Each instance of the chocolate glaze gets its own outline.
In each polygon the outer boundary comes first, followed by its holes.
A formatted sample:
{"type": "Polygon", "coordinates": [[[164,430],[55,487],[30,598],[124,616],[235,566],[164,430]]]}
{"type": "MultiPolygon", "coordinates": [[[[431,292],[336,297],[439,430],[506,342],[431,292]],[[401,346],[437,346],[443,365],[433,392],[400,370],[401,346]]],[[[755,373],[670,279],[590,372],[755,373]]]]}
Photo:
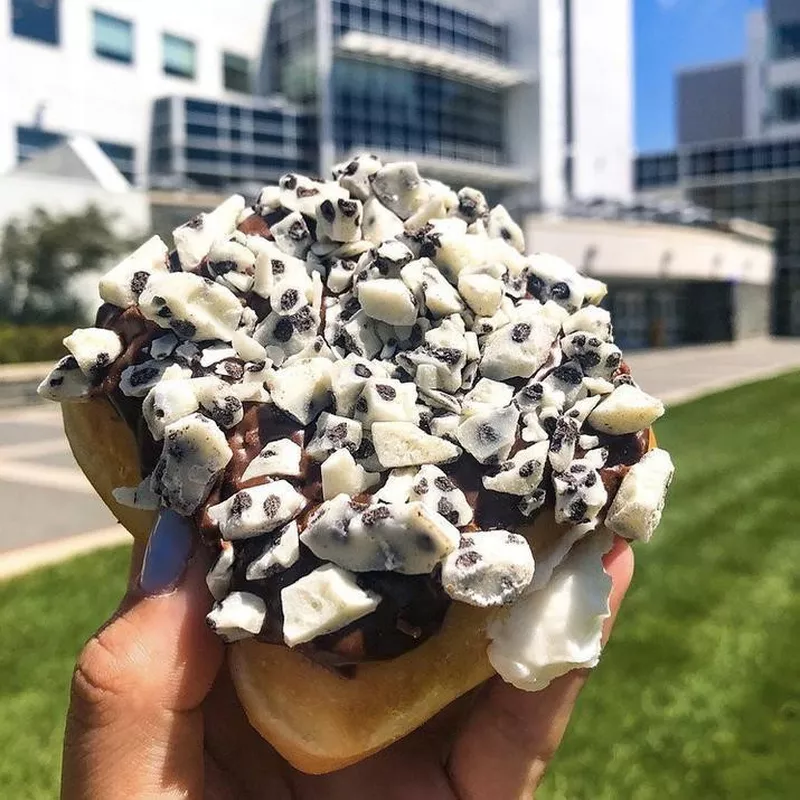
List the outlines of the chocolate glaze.
{"type": "MultiPolygon", "coordinates": [[[[349,675],[359,662],[392,659],[414,648],[438,632],[451,601],[442,588],[437,569],[432,574],[411,576],[388,572],[369,572],[356,575],[357,584],[383,598],[374,612],[333,633],[324,635],[296,648],[311,659],[349,675]]],[[[271,442],[286,437],[304,447],[313,434],[272,404],[245,403],[243,420],[225,434],[234,455],[193,520],[206,544],[218,551],[220,533],[206,509],[242,489],[270,481],[264,477],[244,482],[242,476],[249,462],[271,442]]],[[[149,475],[161,453],[161,444],[154,441],[141,413],[142,399],[126,397],[118,388],[122,370],[147,358],[143,349],[157,336],[166,332],[143,317],[138,308],[120,309],[107,303],[98,310],[96,325],[116,331],[126,347],[93,390],[92,395],[107,395],[137,437],[142,475],[149,475]]],[[[260,595],[268,608],[259,641],[283,644],[281,590],[324,563],[301,543],[299,560],[290,568],[256,581],[247,580],[246,568],[277,535],[277,531],[236,542],[232,589],[260,595]]],[[[474,511],[474,520],[465,530],[504,528],[515,532],[534,521],[519,510],[518,498],[484,489],[480,478],[493,468],[482,466],[467,453],[443,470],[465,494],[474,511]]],[[[620,437],[598,434],[603,447],[609,447],[608,465],[599,471],[611,499],[631,464],[636,463],[648,449],[649,432],[620,437]]],[[[311,513],[323,501],[319,466],[303,454],[300,477],[288,478],[309,502],[297,522],[301,533],[311,513]]],[[[271,239],[269,225],[286,215],[278,211],[263,217],[255,213],[241,223],[238,230],[271,239]]],[[[262,320],[270,310],[269,302],[251,292],[244,300],[262,320]]],[[[554,505],[554,493],[548,464],[544,482],[548,493],[545,507],[554,505]]],[[[550,359],[534,378],[541,380],[553,366],[550,359]]],[[[616,374],[627,375],[631,370],[622,362],[616,374]]],[[[518,438],[511,453],[529,445],[518,438]]],[[[370,501],[368,493],[353,500],[367,505],[370,501]]],[[[528,382],[522,379],[513,382],[516,391],[528,382]]]]}

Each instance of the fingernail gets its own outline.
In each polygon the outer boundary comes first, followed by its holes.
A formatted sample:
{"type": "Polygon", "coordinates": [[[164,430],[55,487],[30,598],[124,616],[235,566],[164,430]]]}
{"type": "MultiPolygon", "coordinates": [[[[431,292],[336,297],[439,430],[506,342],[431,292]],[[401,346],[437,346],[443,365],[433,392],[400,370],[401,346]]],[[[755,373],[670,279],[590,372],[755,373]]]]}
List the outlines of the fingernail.
{"type": "Polygon", "coordinates": [[[174,588],[183,575],[193,550],[195,534],[191,520],[169,510],[162,510],[148,541],[139,580],[140,589],[147,595],[155,595],[164,593],[174,588]]]}

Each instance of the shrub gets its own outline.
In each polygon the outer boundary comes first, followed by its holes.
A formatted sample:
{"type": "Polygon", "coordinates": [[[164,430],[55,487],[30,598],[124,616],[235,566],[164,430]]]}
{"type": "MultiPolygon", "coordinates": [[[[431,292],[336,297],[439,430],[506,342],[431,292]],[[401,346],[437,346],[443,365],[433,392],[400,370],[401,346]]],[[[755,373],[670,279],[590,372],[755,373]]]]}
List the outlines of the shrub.
{"type": "Polygon", "coordinates": [[[46,361],[55,361],[66,353],[61,340],[73,331],[73,326],[15,325],[0,322],[0,364],[20,363],[46,361]]]}

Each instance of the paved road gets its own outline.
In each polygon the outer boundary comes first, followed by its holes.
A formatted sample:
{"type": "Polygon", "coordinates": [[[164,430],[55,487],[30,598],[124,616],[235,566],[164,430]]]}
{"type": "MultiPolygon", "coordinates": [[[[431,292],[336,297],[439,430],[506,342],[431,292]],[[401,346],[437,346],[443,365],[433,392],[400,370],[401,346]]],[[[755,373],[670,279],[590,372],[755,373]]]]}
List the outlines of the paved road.
{"type": "MultiPolygon", "coordinates": [[[[97,535],[90,541],[102,540],[114,522],[112,515],[95,495],[73,461],[64,437],[58,408],[49,405],[0,412],[0,575],[5,551],[88,533],[97,535]]],[[[734,345],[688,348],[631,355],[628,360],[638,381],[647,390],[673,402],[768,375],[800,368],[800,345],[799,341],[761,341],[734,345]]]]}
{"type": "Polygon", "coordinates": [[[114,518],[95,494],[75,463],[64,436],[59,408],[49,405],[0,412],[0,552],[13,548],[105,529],[115,524],[114,518]]]}

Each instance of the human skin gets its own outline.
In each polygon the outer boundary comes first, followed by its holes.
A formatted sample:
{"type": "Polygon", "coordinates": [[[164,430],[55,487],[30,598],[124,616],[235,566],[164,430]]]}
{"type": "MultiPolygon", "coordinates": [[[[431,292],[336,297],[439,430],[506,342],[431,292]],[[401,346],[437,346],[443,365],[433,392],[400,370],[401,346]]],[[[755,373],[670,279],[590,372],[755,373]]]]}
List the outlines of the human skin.
{"type": "MultiPolygon", "coordinates": [[[[522,692],[496,677],[453,704],[415,732],[360,763],[329,775],[309,776],[292,769],[249,725],[224,667],[224,646],[203,620],[212,603],[204,581],[209,565],[204,549],[193,550],[194,535],[176,525],[157,526],[146,557],[143,546],[134,547],[128,591],[115,614],[86,645],[78,659],[73,679],[65,738],[61,795],[64,800],[92,800],[181,798],[299,800],[324,797],[328,800],[427,798],[431,800],[513,800],[532,797],[562,739],[588,670],[573,670],[537,693],[522,692]]],[[[611,614],[603,629],[607,640],[633,573],[633,556],[629,544],[618,538],[603,562],[612,579],[611,614]]]]}

